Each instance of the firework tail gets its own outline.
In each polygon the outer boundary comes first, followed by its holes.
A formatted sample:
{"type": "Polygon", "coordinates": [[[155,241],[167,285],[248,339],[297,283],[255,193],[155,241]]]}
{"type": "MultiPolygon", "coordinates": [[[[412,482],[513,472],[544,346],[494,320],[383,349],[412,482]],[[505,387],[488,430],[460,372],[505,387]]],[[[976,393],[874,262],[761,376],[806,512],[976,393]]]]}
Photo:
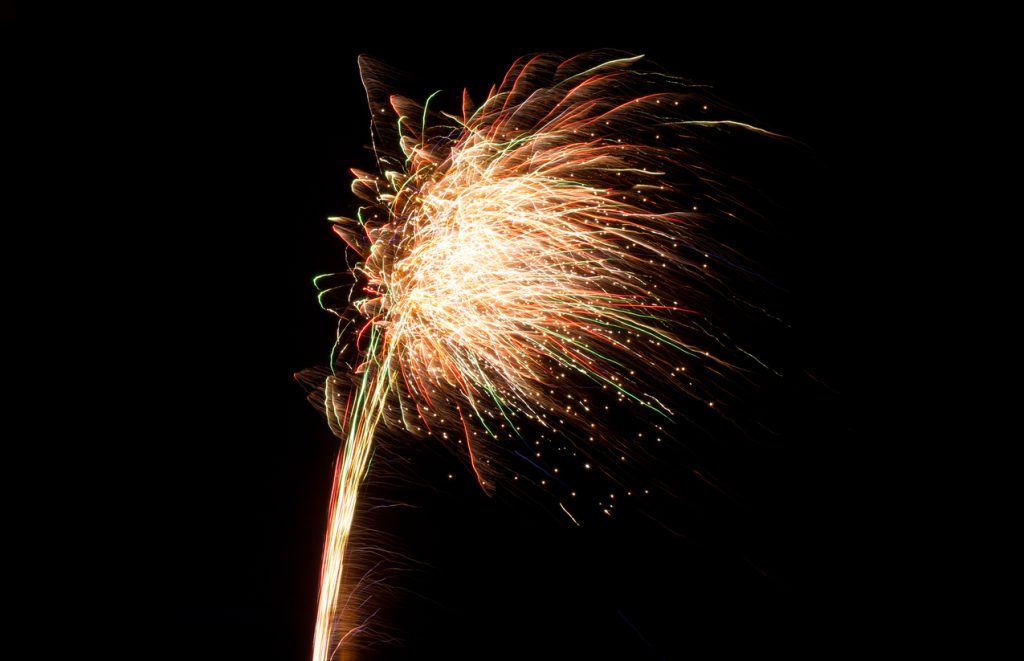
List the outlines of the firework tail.
{"type": "MultiPolygon", "coordinates": [[[[340,608],[339,602],[344,574],[346,549],[351,532],[361,485],[368,470],[373,451],[373,440],[376,428],[382,417],[390,388],[388,358],[381,366],[369,365],[362,368],[358,384],[354,391],[344,398],[337,390],[336,379],[326,379],[324,397],[328,416],[333,418],[332,428],[345,433],[345,441],[336,463],[327,535],[323,554],[313,656],[314,661],[325,661],[333,657],[335,652],[358,628],[351,629],[335,640],[340,608]]],[[[380,333],[372,328],[368,345],[371,351],[380,340],[380,333]]]]}

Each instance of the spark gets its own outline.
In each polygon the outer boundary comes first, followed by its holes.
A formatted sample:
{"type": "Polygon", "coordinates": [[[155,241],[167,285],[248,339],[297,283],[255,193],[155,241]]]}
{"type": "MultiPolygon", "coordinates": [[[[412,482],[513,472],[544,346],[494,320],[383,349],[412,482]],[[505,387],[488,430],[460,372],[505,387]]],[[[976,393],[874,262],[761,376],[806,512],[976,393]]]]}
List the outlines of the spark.
{"type": "Polygon", "coordinates": [[[579,526],[580,525],[573,515],[565,508],[564,504],[560,503],[558,504],[561,508],[572,521],[575,525],[579,526]]]}

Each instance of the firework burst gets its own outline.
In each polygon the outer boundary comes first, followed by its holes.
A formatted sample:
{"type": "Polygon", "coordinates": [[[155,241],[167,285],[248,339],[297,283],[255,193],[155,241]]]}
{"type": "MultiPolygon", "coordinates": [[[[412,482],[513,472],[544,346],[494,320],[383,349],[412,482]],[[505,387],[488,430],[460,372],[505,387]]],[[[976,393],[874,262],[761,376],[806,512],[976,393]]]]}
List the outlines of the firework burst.
{"type": "Polygon", "coordinates": [[[321,302],[343,319],[330,374],[320,376],[317,398],[343,445],[337,464],[323,564],[313,659],[331,659],[360,630],[339,619],[348,605],[343,583],[347,546],[360,487],[370,462],[375,434],[383,427],[436,438],[461,449],[483,490],[492,491],[502,478],[501,447],[521,440],[524,424],[547,428],[573,442],[591,442],[600,418],[588,393],[600,389],[668,421],[674,416],[672,391],[682,390],[700,404],[713,407],[733,365],[704,346],[708,332],[698,321],[708,301],[728,294],[725,273],[736,258],[710,238],[711,221],[732,216],[736,208],[722,183],[699,159],[702,146],[714,130],[760,131],[745,123],[714,117],[724,112],[702,89],[640,65],[640,57],[593,53],[567,59],[543,54],[519,60],[477,107],[464,92],[458,112],[448,113],[387,93],[378,63],[359,59],[373,117],[372,130],[379,174],[354,170],[353,191],[365,202],[354,219],[332,217],[336,231],[360,257],[351,273],[320,276],[321,302]],[[722,378],[678,379],[687,364],[722,378]],[[332,304],[340,292],[350,292],[344,303],[332,304]]]}

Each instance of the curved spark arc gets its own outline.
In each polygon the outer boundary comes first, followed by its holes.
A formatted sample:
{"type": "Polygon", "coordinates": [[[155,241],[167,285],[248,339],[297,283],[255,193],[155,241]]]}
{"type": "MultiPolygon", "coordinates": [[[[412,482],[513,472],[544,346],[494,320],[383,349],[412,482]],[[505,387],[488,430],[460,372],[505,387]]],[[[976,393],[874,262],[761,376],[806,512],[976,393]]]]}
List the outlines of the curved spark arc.
{"type": "MultiPolygon", "coordinates": [[[[342,401],[340,376],[328,376],[323,400],[334,431],[345,440],[336,469],[322,568],[313,661],[331,660],[353,631],[339,632],[339,612],[346,551],[359,494],[380,422],[411,433],[463,441],[470,466],[485,492],[495,488],[489,446],[519,435],[521,418],[548,427],[545,411],[559,409],[582,430],[591,417],[586,398],[579,398],[576,412],[554,393],[573,377],[614,392],[667,419],[673,414],[645,383],[676,376],[681,356],[727,370],[731,366],[688,339],[688,321],[704,293],[720,285],[708,267],[700,215],[679,203],[687,192],[668,176],[670,170],[704,186],[714,186],[703,166],[678,145],[661,143],[662,136],[691,139],[690,130],[725,129],[761,130],[739,122],[679,119],[678,115],[696,104],[692,87],[634,93],[664,79],[632,69],[639,56],[596,61],[593,54],[565,60],[543,54],[519,61],[477,109],[464,92],[461,115],[439,115],[405,98],[389,97],[397,118],[392,130],[382,129],[386,113],[370,92],[378,86],[371,61],[360,58],[375,123],[374,140],[382,175],[354,170],[353,191],[367,203],[355,220],[334,217],[335,231],[362,257],[355,270],[366,294],[349,308],[367,320],[354,338],[358,364],[348,398],[342,401]],[[401,153],[381,152],[393,138],[401,153]],[[443,117],[454,124],[429,123],[443,117]]],[[[678,387],[713,406],[702,390],[678,387]]]]}

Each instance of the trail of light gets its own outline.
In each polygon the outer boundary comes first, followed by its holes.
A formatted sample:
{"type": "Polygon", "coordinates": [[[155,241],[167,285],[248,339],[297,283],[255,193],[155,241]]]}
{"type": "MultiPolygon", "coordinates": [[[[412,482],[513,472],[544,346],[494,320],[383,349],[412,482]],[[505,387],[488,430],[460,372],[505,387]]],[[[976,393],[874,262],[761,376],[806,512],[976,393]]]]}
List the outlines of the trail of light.
{"type": "Polygon", "coordinates": [[[561,508],[572,521],[575,525],[579,526],[579,524],[573,515],[565,508],[564,504],[560,503],[558,504],[561,508]]]}
{"type": "MultiPolygon", "coordinates": [[[[313,656],[314,661],[328,661],[344,642],[360,630],[357,626],[341,635],[341,639],[331,644],[336,629],[346,550],[351,531],[360,489],[372,455],[373,436],[386,404],[388,385],[380,378],[381,372],[368,368],[363,374],[353,403],[346,398],[344,408],[340,407],[333,380],[328,379],[325,397],[329,415],[335,416],[339,429],[347,429],[348,433],[336,466],[329,517],[327,537],[323,554],[313,656]]],[[[371,333],[371,348],[378,340],[378,334],[371,333]]]]}

